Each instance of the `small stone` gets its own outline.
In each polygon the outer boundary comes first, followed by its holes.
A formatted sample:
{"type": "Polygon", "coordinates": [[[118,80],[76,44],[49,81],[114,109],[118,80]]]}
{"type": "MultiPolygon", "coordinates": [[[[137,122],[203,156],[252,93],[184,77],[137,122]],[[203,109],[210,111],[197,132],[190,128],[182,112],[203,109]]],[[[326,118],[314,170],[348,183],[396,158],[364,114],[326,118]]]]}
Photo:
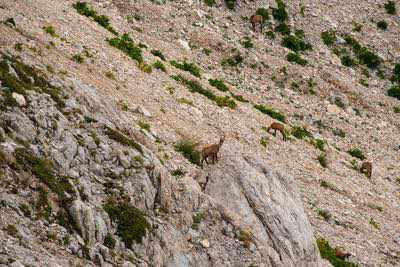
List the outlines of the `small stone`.
{"type": "Polygon", "coordinates": [[[10,267],[24,267],[24,265],[19,261],[18,260],[14,261],[11,265],[10,263],[10,267]]]}
{"type": "Polygon", "coordinates": [[[13,98],[15,99],[19,106],[26,106],[26,101],[24,96],[20,94],[13,92],[12,95],[13,98]]]}
{"type": "Polygon", "coordinates": [[[185,49],[187,50],[191,50],[191,49],[188,42],[184,40],[181,39],[178,41],[181,46],[185,49]]]}
{"type": "Polygon", "coordinates": [[[209,243],[208,239],[205,239],[201,241],[200,242],[204,249],[205,248],[209,248],[210,247],[210,243],[209,243]]]}

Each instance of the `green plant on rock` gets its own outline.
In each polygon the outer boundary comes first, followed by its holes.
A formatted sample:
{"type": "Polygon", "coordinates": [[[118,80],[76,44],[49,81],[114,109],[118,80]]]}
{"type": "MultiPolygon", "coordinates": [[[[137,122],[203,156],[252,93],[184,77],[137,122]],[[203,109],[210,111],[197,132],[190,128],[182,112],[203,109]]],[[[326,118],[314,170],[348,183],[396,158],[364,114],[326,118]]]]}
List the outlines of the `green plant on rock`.
{"type": "Polygon", "coordinates": [[[224,66],[229,66],[234,67],[240,65],[244,60],[243,56],[241,55],[239,51],[236,51],[236,52],[233,56],[225,58],[221,61],[221,65],[224,66]]]}
{"type": "Polygon", "coordinates": [[[262,16],[263,20],[264,23],[266,21],[269,20],[269,14],[268,9],[264,8],[258,8],[256,12],[256,14],[262,16]]]}
{"type": "Polygon", "coordinates": [[[349,150],[348,149],[348,153],[352,156],[361,160],[365,160],[366,158],[363,153],[359,148],[353,148],[349,150]]]}
{"type": "Polygon", "coordinates": [[[282,46],[283,46],[290,49],[295,52],[299,52],[307,50],[311,50],[312,48],[311,44],[305,42],[302,37],[299,37],[294,35],[291,35],[284,37],[282,41],[282,46]]]}
{"type": "Polygon", "coordinates": [[[128,55],[131,59],[135,60],[140,64],[144,62],[142,55],[141,48],[133,43],[133,41],[129,36],[128,34],[124,34],[120,37],[112,38],[113,39],[108,39],[109,44],[114,47],[115,47],[123,52],[128,55]]]}
{"type": "Polygon", "coordinates": [[[388,26],[387,22],[382,20],[378,22],[377,23],[377,27],[382,30],[386,30],[388,26]]]}
{"type": "Polygon", "coordinates": [[[98,15],[96,11],[90,7],[89,3],[77,1],[73,6],[77,11],[79,14],[84,16],[93,18],[98,24],[112,33],[116,35],[118,35],[118,34],[111,25],[108,17],[104,15],[98,15]]]}
{"type": "Polygon", "coordinates": [[[200,166],[201,155],[199,151],[195,148],[199,144],[191,140],[186,139],[179,141],[175,146],[175,150],[180,153],[187,159],[192,163],[200,166]]]}
{"type": "Polygon", "coordinates": [[[226,5],[228,9],[232,10],[234,9],[236,4],[236,0],[224,0],[226,5]]]}
{"type": "Polygon", "coordinates": [[[286,58],[289,62],[293,62],[303,66],[307,65],[307,60],[303,59],[299,54],[291,52],[291,53],[288,54],[286,58]]]}
{"type": "Polygon", "coordinates": [[[393,85],[387,92],[388,96],[390,96],[398,99],[399,101],[400,99],[400,85],[393,85]]]}
{"type": "Polygon", "coordinates": [[[331,31],[325,31],[321,33],[321,37],[325,45],[329,46],[333,45],[336,41],[337,40],[336,33],[334,30],[329,30],[331,31]]]}
{"type": "Polygon", "coordinates": [[[307,137],[310,138],[312,138],[312,134],[304,127],[294,126],[291,131],[291,134],[297,138],[299,139],[303,139],[307,137]]]}
{"type": "Polygon", "coordinates": [[[325,153],[321,153],[318,157],[318,160],[321,166],[325,168],[329,167],[328,166],[328,163],[326,154],[325,153]]]}
{"type": "Polygon", "coordinates": [[[277,8],[272,8],[272,15],[276,21],[283,22],[287,20],[288,18],[288,14],[286,10],[286,6],[283,0],[276,0],[277,8]]]}
{"type": "Polygon", "coordinates": [[[285,122],[286,120],[285,116],[278,111],[275,110],[271,108],[264,105],[258,104],[257,104],[253,106],[255,108],[261,112],[273,118],[282,122],[285,122]]]}
{"type": "Polygon", "coordinates": [[[112,249],[116,248],[115,247],[116,241],[113,236],[112,234],[108,233],[107,233],[104,239],[104,245],[109,248],[112,249]]]}
{"type": "Polygon", "coordinates": [[[107,126],[106,129],[105,133],[109,138],[122,144],[123,145],[131,147],[137,150],[142,153],[143,153],[143,149],[142,148],[138,143],[131,139],[127,137],[123,134],[117,130],[111,128],[107,126]]]}
{"type": "Polygon", "coordinates": [[[394,68],[393,71],[393,75],[391,79],[392,82],[396,82],[400,83],[400,63],[397,63],[394,68]]]}
{"type": "Polygon", "coordinates": [[[396,13],[396,5],[394,1],[387,1],[384,5],[386,12],[391,15],[395,15],[396,13]]]}
{"type": "Polygon", "coordinates": [[[284,35],[289,35],[291,32],[290,28],[286,23],[282,22],[283,23],[279,23],[276,27],[275,25],[275,32],[278,32],[284,35]]]}
{"type": "Polygon", "coordinates": [[[126,247],[130,248],[134,242],[138,243],[142,243],[142,240],[151,227],[150,223],[146,219],[143,212],[135,207],[128,203],[116,203],[112,200],[108,200],[108,202],[104,205],[104,209],[108,214],[111,220],[117,224],[117,235],[121,237],[122,241],[125,243],[126,247]]]}
{"type": "Polygon", "coordinates": [[[196,77],[201,77],[201,73],[199,67],[198,67],[193,63],[189,63],[185,61],[183,63],[179,63],[176,61],[171,59],[170,64],[173,66],[184,71],[185,71],[189,72],[196,77]]]}
{"type": "Polygon", "coordinates": [[[158,69],[164,72],[166,72],[166,68],[164,64],[160,61],[155,61],[157,62],[153,63],[153,67],[156,69],[158,69]]]}
{"type": "Polygon", "coordinates": [[[229,91],[229,89],[225,84],[223,80],[215,79],[209,79],[209,84],[214,87],[223,92],[225,92],[229,91]]]}
{"type": "Polygon", "coordinates": [[[163,61],[167,60],[166,59],[162,52],[158,50],[151,50],[151,54],[157,57],[158,57],[163,61]]]}
{"type": "Polygon", "coordinates": [[[333,266],[338,267],[358,267],[358,265],[354,263],[350,262],[338,257],[336,254],[336,249],[332,248],[329,243],[328,241],[321,237],[317,239],[317,245],[319,249],[321,257],[324,259],[328,260],[333,266]]]}

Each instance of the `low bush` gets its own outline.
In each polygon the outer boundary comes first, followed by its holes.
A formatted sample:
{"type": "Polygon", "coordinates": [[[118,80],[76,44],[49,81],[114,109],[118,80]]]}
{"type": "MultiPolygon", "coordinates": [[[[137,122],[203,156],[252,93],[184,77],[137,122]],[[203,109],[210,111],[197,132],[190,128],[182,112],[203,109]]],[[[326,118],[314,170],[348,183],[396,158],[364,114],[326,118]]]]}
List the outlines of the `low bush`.
{"type": "Polygon", "coordinates": [[[291,131],[291,134],[297,138],[299,139],[303,139],[307,137],[312,138],[312,134],[304,127],[294,126],[291,131]]]}
{"type": "Polygon", "coordinates": [[[155,56],[160,58],[161,60],[165,61],[166,59],[162,52],[158,50],[151,50],[151,54],[155,56]]]}
{"type": "Polygon", "coordinates": [[[286,120],[285,116],[278,111],[275,110],[271,108],[264,105],[259,104],[261,105],[256,104],[254,107],[255,108],[261,112],[279,121],[283,122],[287,121],[286,120]]]}
{"type": "Polygon", "coordinates": [[[164,72],[166,72],[166,68],[164,64],[160,61],[155,61],[157,62],[153,63],[153,67],[156,69],[158,69],[164,72]]]}
{"type": "Polygon", "coordinates": [[[336,33],[334,30],[329,30],[331,31],[325,31],[321,33],[321,37],[325,45],[329,46],[333,45],[336,41],[337,40],[336,33]]]}
{"type": "Polygon", "coordinates": [[[214,87],[223,92],[225,92],[229,91],[229,89],[225,84],[223,80],[213,79],[209,79],[209,84],[214,87]]]}
{"type": "Polygon", "coordinates": [[[133,43],[133,41],[129,36],[128,34],[124,34],[120,37],[112,38],[113,39],[108,39],[109,44],[114,47],[115,47],[123,52],[128,55],[131,59],[136,60],[139,64],[144,62],[142,55],[141,49],[133,43]]]}
{"type": "Polygon", "coordinates": [[[350,155],[361,160],[367,159],[366,158],[363,153],[359,148],[352,148],[354,149],[350,149],[348,152],[350,155]]]}
{"type": "Polygon", "coordinates": [[[289,62],[293,62],[303,66],[307,65],[307,60],[303,59],[299,54],[291,52],[291,53],[288,54],[286,58],[289,62]]]}
{"type": "Polygon", "coordinates": [[[338,267],[358,267],[358,265],[354,263],[350,262],[347,261],[336,256],[336,250],[330,246],[329,242],[326,240],[322,238],[318,238],[317,241],[317,245],[319,249],[321,257],[324,259],[328,260],[333,266],[338,267]]]}
{"type": "Polygon", "coordinates": [[[287,20],[288,18],[288,14],[286,10],[286,6],[284,2],[285,1],[280,0],[276,0],[277,8],[272,8],[272,15],[276,21],[283,22],[287,20]]]}
{"type": "Polygon", "coordinates": [[[278,32],[284,35],[289,35],[291,32],[290,27],[285,23],[280,23],[276,26],[275,27],[275,32],[278,32]]]}
{"type": "Polygon", "coordinates": [[[263,23],[264,22],[268,20],[269,20],[269,14],[268,9],[264,8],[258,8],[256,12],[257,15],[261,15],[263,19],[263,23]]]}
{"type": "Polygon", "coordinates": [[[142,153],[143,153],[143,149],[142,148],[138,143],[131,139],[127,137],[123,134],[117,130],[111,128],[107,126],[106,125],[106,129],[105,134],[111,139],[123,145],[131,147],[137,150],[142,153]]]}
{"type": "Polygon", "coordinates": [[[392,82],[396,82],[400,83],[400,63],[397,63],[394,68],[393,73],[392,79],[391,77],[392,82]]]}
{"type": "Polygon", "coordinates": [[[225,0],[226,5],[228,9],[232,10],[234,9],[236,4],[236,0],[225,0]]]}
{"type": "Polygon", "coordinates": [[[390,96],[396,98],[399,100],[400,100],[400,85],[393,85],[387,92],[389,97],[390,96]]]}
{"type": "Polygon", "coordinates": [[[377,26],[379,29],[386,30],[388,26],[388,25],[386,21],[381,20],[381,22],[380,20],[377,24],[377,26]]]}
{"type": "Polygon", "coordinates": [[[95,10],[91,8],[89,4],[85,2],[78,2],[73,5],[73,6],[77,11],[78,13],[87,17],[90,17],[94,19],[98,24],[112,33],[116,35],[118,35],[118,33],[114,30],[109,21],[108,17],[104,15],[98,15],[96,11],[95,10]]]}
{"type": "Polygon", "coordinates": [[[318,157],[318,160],[321,166],[325,168],[329,165],[328,164],[327,157],[325,153],[321,153],[318,157]]]}
{"type": "Polygon", "coordinates": [[[391,15],[395,15],[396,13],[396,6],[394,1],[387,1],[384,6],[387,13],[391,15]]]}
{"type": "Polygon", "coordinates": [[[283,46],[290,49],[295,52],[299,52],[307,50],[311,50],[312,48],[311,44],[305,42],[301,37],[291,35],[283,38],[282,42],[282,46],[283,46]]]}
{"type": "Polygon", "coordinates": [[[207,6],[212,7],[216,4],[216,0],[204,0],[204,2],[207,6]]]}
{"type": "Polygon", "coordinates": [[[151,227],[150,223],[147,220],[144,215],[144,213],[135,207],[128,203],[116,203],[110,200],[104,205],[104,209],[109,215],[111,220],[117,224],[117,235],[121,237],[122,241],[125,243],[126,247],[130,248],[135,240],[136,243],[142,243],[142,240],[146,233],[151,227]]]}
{"type": "Polygon", "coordinates": [[[226,66],[227,65],[232,67],[240,65],[244,60],[244,59],[240,53],[240,52],[237,51],[233,56],[226,58],[221,61],[221,65],[224,66],[226,66]]]}
{"type": "Polygon", "coordinates": [[[198,144],[195,142],[191,140],[180,140],[175,146],[175,150],[180,153],[187,159],[192,163],[200,166],[201,164],[201,157],[200,153],[196,148],[198,144]]]}
{"type": "Polygon", "coordinates": [[[190,72],[190,73],[196,77],[201,77],[200,69],[193,63],[189,63],[185,61],[183,63],[179,63],[176,61],[171,59],[170,64],[173,66],[184,71],[190,72]]]}

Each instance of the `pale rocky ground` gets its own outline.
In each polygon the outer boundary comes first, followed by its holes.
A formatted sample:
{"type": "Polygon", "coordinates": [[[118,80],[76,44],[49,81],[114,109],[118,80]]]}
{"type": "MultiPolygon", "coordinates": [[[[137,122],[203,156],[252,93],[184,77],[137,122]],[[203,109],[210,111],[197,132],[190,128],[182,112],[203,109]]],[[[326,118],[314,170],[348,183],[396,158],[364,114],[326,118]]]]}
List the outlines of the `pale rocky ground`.
{"type": "MultiPolygon", "coordinates": [[[[285,58],[289,50],[281,46],[279,34],[274,41],[251,31],[249,23],[240,17],[252,15],[258,7],[275,6],[274,1],[240,1],[236,11],[228,11],[222,2],[211,8],[198,1],[174,1],[159,5],[149,1],[89,1],[97,12],[108,16],[117,32],[128,32],[135,42],[146,44],[148,48],[143,50],[145,62],[151,63],[157,60],[149,51],[155,49],[161,50],[168,60],[184,60],[196,63],[202,70],[201,84],[219,95],[224,95],[208,85],[207,78],[224,79],[232,91],[255,103],[268,104],[288,116],[287,128],[296,125],[306,126],[313,135],[327,141],[328,168],[322,168],[317,159],[320,151],[304,140],[292,138],[286,143],[262,130],[274,120],[253,108],[251,104],[238,102],[235,110],[219,107],[201,95],[192,93],[169,76],[180,73],[192,79],[190,74],[176,69],[166,61],[167,73],[156,70],[148,74],[140,70],[135,62],[106,42],[113,35],[90,19],[78,14],[72,6],[75,1],[0,1],[0,21],[14,17],[17,28],[0,25],[0,51],[20,56],[27,64],[36,66],[45,72],[51,81],[61,86],[69,97],[67,109],[81,112],[64,117],[45,96],[29,96],[29,107],[15,108],[0,115],[4,118],[24,118],[11,131],[38,146],[38,152],[54,160],[60,174],[66,174],[80,181],[88,192],[89,200],[84,203],[100,226],[86,221],[87,236],[71,235],[71,245],[67,247],[46,238],[47,230],[57,231],[60,241],[67,231],[63,227],[40,220],[34,222],[23,216],[17,205],[33,196],[31,190],[21,190],[16,194],[2,185],[0,229],[12,222],[22,233],[22,242],[0,231],[2,246],[0,263],[6,265],[15,260],[23,265],[56,264],[63,266],[84,264],[155,266],[249,266],[253,264],[261,266],[295,266],[327,263],[319,259],[315,238],[324,237],[335,247],[340,246],[352,254],[351,260],[362,266],[398,266],[400,262],[400,185],[396,178],[400,177],[399,114],[393,113],[393,107],[400,106],[399,100],[386,96],[391,70],[400,57],[400,17],[386,14],[381,1],[287,1],[291,26],[304,30],[306,38],[314,47],[304,57],[311,63],[305,67],[287,62],[285,58]],[[101,206],[106,197],[102,184],[109,180],[103,173],[108,168],[125,177],[117,182],[131,195],[132,204],[144,210],[158,230],[147,237],[143,243],[128,251],[118,242],[116,252],[110,252],[101,244],[105,234],[115,228],[101,206]],[[358,82],[363,76],[360,68],[343,67],[339,59],[321,42],[320,33],[333,28],[342,33],[352,33],[363,45],[367,45],[385,60],[386,79],[380,79],[372,71],[367,88],[358,82]],[[137,141],[146,147],[145,164],[155,165],[164,182],[154,182],[156,175],[146,170],[132,174],[129,170],[134,163],[123,161],[124,148],[102,134],[104,124],[130,130],[137,141]],[[221,150],[221,161],[215,165],[209,165],[202,170],[189,162],[174,150],[174,144],[183,138],[191,138],[203,144],[217,142],[223,131],[227,138],[221,150]],[[351,167],[352,157],[345,151],[358,146],[374,165],[372,181],[351,167]],[[223,68],[220,63],[232,48],[238,48],[246,62],[238,68],[223,68]],[[99,152],[104,157],[99,161],[89,154],[93,141],[89,136],[92,126],[98,131],[103,144],[99,152]],[[233,232],[241,228],[250,230],[255,237],[249,248],[236,239],[233,232]],[[192,214],[201,210],[207,214],[198,231],[191,229],[192,214]],[[85,49],[94,55],[80,65],[70,59],[85,49]],[[79,128],[84,115],[96,118],[100,123],[79,128]],[[48,123],[58,113],[60,117],[59,130],[50,131],[48,123]],[[239,43],[246,36],[251,37],[255,48],[246,49],[239,43]],[[80,247],[84,243],[92,248],[89,260],[84,259],[80,247]],[[375,23],[384,18],[390,26],[387,31],[378,30],[375,23]],[[179,167],[187,173],[181,178],[172,177],[169,172],[179,167]],[[60,37],[54,37],[44,32],[42,28],[51,24],[60,37]],[[316,211],[326,209],[334,218],[326,222],[316,211]],[[316,95],[307,94],[309,77],[315,82],[316,95]],[[337,107],[332,100],[339,95],[347,106],[343,109],[337,107]],[[169,206],[170,213],[160,215],[156,211],[159,206],[169,206]],[[320,181],[327,181],[339,190],[332,190],[320,186],[320,181]],[[342,129],[347,135],[343,138],[333,135],[334,128],[342,129]],[[353,21],[363,25],[361,32],[352,32],[353,21]],[[150,132],[139,128],[138,121],[150,124],[150,132]],[[198,182],[204,182],[206,175],[210,179],[203,192],[198,182]],[[193,106],[177,102],[181,98],[193,100],[193,106]],[[77,145],[76,135],[83,136],[86,145],[77,145]],[[14,50],[15,43],[23,43],[22,51],[14,50]],[[116,80],[105,77],[108,71],[114,72],[116,80]],[[371,218],[381,226],[376,230],[370,223],[371,218]],[[213,50],[209,56],[202,52],[204,47],[213,50]],[[266,148],[260,144],[261,137],[267,139],[266,148]],[[140,20],[126,18],[139,14],[140,20]],[[301,88],[293,88],[292,82],[298,83],[301,88]],[[305,17],[299,14],[303,4],[305,17]],[[124,104],[128,104],[128,112],[121,108],[124,104]],[[257,63],[257,70],[249,67],[257,63]],[[171,95],[169,87],[175,88],[171,95]]],[[[12,177],[6,173],[2,179],[12,184],[12,177]]],[[[4,149],[11,146],[12,139],[1,144],[4,149]]]]}

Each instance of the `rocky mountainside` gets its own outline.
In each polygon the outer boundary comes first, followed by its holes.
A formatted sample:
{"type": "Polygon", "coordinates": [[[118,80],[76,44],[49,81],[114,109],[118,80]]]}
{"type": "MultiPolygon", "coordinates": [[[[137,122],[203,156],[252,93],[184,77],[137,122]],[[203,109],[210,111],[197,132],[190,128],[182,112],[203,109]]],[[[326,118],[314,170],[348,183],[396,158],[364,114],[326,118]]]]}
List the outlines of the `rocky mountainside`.
{"type": "Polygon", "coordinates": [[[395,1],[279,1],[263,1],[207,0],[203,1],[127,0],[77,2],[56,0],[0,1],[0,266],[331,266],[398,266],[400,262],[400,143],[399,139],[400,125],[400,4],[395,1]],[[216,142],[224,137],[216,164],[201,164],[201,147],[216,142]],[[250,21],[253,14],[262,16],[263,32],[253,31],[250,21]],[[273,122],[283,123],[285,140],[279,131],[275,137],[267,127],[273,122]],[[372,163],[372,177],[359,171],[363,161],[372,163]],[[340,252],[351,254],[343,258],[340,252]]]}

